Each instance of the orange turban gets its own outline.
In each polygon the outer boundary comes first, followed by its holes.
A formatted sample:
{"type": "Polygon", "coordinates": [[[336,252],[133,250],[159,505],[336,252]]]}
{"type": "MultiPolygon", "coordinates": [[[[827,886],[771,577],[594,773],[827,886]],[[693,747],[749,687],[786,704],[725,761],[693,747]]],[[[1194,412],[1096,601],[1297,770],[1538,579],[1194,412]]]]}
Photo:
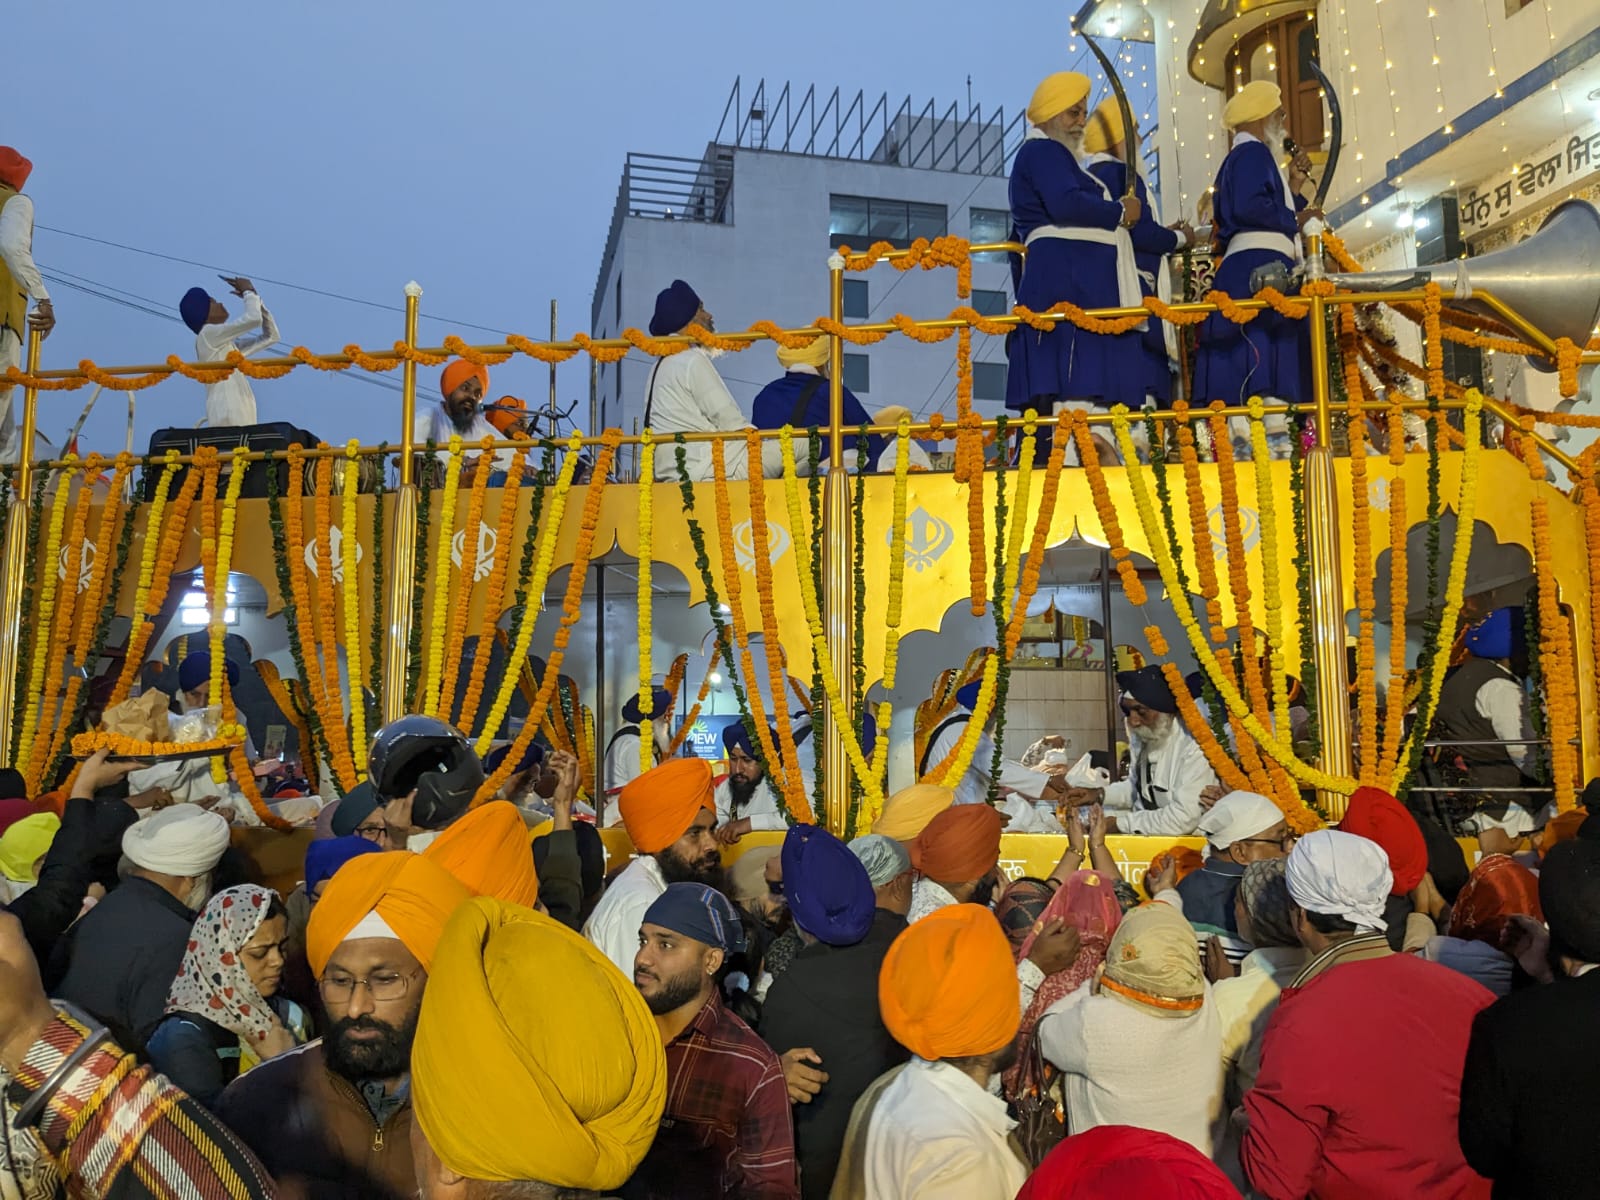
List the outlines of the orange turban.
{"type": "Polygon", "coordinates": [[[1578,831],[1590,814],[1584,808],[1575,808],[1559,814],[1547,823],[1539,839],[1537,846],[1541,857],[1556,845],[1563,841],[1574,839],[1578,836],[1578,831]]]}
{"type": "Polygon", "coordinates": [[[913,1053],[927,1060],[992,1054],[1008,1045],[1018,1032],[1021,1016],[1015,964],[1009,942],[992,912],[977,904],[946,905],[915,922],[896,937],[885,956],[879,978],[879,1002],[884,1024],[892,1036],[913,1053]]]}
{"type": "Polygon", "coordinates": [[[1197,849],[1187,846],[1178,844],[1154,854],[1147,868],[1146,880],[1153,881],[1155,876],[1159,875],[1169,861],[1176,861],[1176,882],[1180,882],[1190,874],[1204,866],[1204,858],[1197,849]]]}
{"type": "Polygon", "coordinates": [[[713,773],[709,763],[699,758],[673,758],[640,775],[621,790],[619,806],[624,826],[636,850],[642,854],[655,854],[670,846],[685,834],[701,809],[715,811],[713,773]]]}
{"type": "Polygon", "coordinates": [[[489,384],[489,375],[487,367],[470,363],[462,359],[455,359],[445,366],[440,379],[441,394],[446,398],[466,381],[475,376],[479,379],[483,393],[487,395],[489,384]]]}
{"type": "Polygon", "coordinates": [[[911,845],[912,863],[921,874],[936,881],[953,882],[975,881],[984,878],[998,863],[1003,824],[999,812],[987,804],[971,804],[951,807],[937,814],[911,845]]]}
{"type": "Polygon", "coordinates": [[[521,399],[513,396],[504,396],[495,402],[495,410],[486,412],[485,416],[491,425],[502,434],[506,434],[510,428],[526,414],[526,405],[521,399]],[[509,409],[516,411],[505,411],[509,409]]]}
{"type": "Polygon", "coordinates": [[[908,843],[918,837],[936,815],[954,805],[955,793],[950,788],[927,784],[917,784],[900,790],[888,799],[880,815],[873,823],[871,832],[889,837],[895,840],[908,843]]]}
{"type": "Polygon", "coordinates": [[[454,910],[470,898],[470,892],[447,871],[425,857],[405,850],[359,856],[344,865],[328,883],[322,896],[313,907],[306,933],[306,954],[314,974],[320,978],[333,951],[370,914],[375,912],[425,968],[430,970],[434,951],[446,922],[454,910]]]}
{"type": "Polygon", "coordinates": [[[423,855],[448,871],[475,895],[483,895],[532,908],[538,901],[538,884],[527,827],[515,805],[505,800],[491,801],[467,813],[443,830],[428,846],[423,855]]]}

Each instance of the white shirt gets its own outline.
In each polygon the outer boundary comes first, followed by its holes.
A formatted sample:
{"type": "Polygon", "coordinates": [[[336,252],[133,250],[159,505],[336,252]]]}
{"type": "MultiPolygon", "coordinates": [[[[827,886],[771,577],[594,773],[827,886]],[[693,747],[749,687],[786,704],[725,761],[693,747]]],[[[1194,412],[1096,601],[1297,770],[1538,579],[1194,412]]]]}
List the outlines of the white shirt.
{"type": "MultiPolygon", "coordinates": [[[[218,784],[211,776],[211,759],[207,757],[162,762],[128,773],[129,794],[136,794],[156,788],[165,788],[175,801],[195,803],[217,796],[231,804],[235,791],[231,781],[218,784]]],[[[245,738],[245,756],[252,763],[259,757],[247,731],[245,738]]],[[[168,713],[169,727],[175,739],[180,714],[168,713]]],[[[253,814],[245,823],[260,823],[246,802],[237,806],[253,814]]]]}
{"type": "Polygon", "coordinates": [[[1016,1124],[1007,1116],[1004,1101],[991,1094],[969,1076],[949,1064],[913,1057],[884,1091],[872,1113],[865,1140],[863,1166],[867,1197],[885,1200],[1011,1200],[1027,1180],[1028,1170],[1012,1149],[1007,1138],[1016,1124]]]}
{"type": "MultiPolygon", "coordinates": [[[[1533,734],[1527,712],[1526,694],[1520,684],[1507,673],[1504,677],[1491,679],[1480,687],[1475,698],[1475,708],[1479,715],[1492,723],[1496,738],[1509,741],[1533,738],[1533,734]]],[[[1506,745],[1503,749],[1519,769],[1526,769],[1526,760],[1533,746],[1525,745],[1506,745]]]]}
{"type": "MultiPolygon", "coordinates": [[[[995,747],[991,735],[986,731],[979,736],[975,751],[966,773],[954,787],[956,804],[986,803],[989,789],[995,747]]],[[[958,742],[966,736],[972,715],[970,710],[958,708],[945,721],[931,744],[924,760],[931,770],[950,756],[958,742]]],[[[1013,761],[1002,759],[1001,788],[1021,792],[1035,800],[1039,797],[1048,778],[1013,761]]]]}
{"type": "MultiPolygon", "coordinates": [[[[227,322],[202,326],[196,337],[196,360],[200,362],[219,362],[235,349],[247,356],[268,349],[279,340],[279,330],[271,314],[263,305],[258,294],[252,291],[243,296],[243,313],[227,322]]],[[[257,424],[257,407],[250,381],[242,372],[236,371],[220,382],[207,385],[206,422],[211,427],[257,424]]]]}
{"type": "Polygon", "coordinates": [[[49,300],[49,294],[31,253],[31,246],[34,224],[34,208],[30,197],[21,193],[11,196],[0,209],[0,256],[17,285],[34,301],[49,300]]]}
{"type": "Polygon", "coordinates": [[[639,937],[644,915],[654,901],[666,891],[667,885],[653,856],[642,855],[634,858],[609,886],[583,928],[583,935],[613,962],[631,983],[633,976],[633,965],[639,946],[639,937]]]}
{"type": "MultiPolygon", "coordinates": [[[[1030,833],[1063,834],[1067,832],[1056,814],[1055,804],[1038,801],[1019,791],[1013,791],[1000,806],[1000,811],[1011,819],[1004,829],[1008,833],[1030,833]]],[[[1049,778],[1041,775],[1040,779],[1049,778]]]]}
{"type": "Polygon", "coordinates": [[[1166,1133],[1187,1142],[1210,1159],[1220,1146],[1224,1117],[1221,1037],[1216,1009],[1209,995],[1201,1010],[1182,1018],[1159,1015],[1107,994],[1094,994],[1084,985],[1055,1004],[1041,1017],[1037,1031],[1043,1054],[1062,1070],[1069,1128],[1076,1134],[1101,1125],[1127,1125],[1166,1133]]]}
{"type": "MultiPolygon", "coordinates": [[[[914,884],[907,919],[908,924],[914,923],[938,909],[958,903],[954,896],[938,883],[930,879],[918,876],[914,884]]],[[[1021,1011],[1026,1012],[1045,976],[1042,970],[1029,959],[1024,959],[1017,964],[1017,972],[1021,1011]]]]}
{"type": "Polygon", "coordinates": [[[736,819],[751,818],[751,832],[787,832],[788,825],[778,805],[777,797],[768,780],[764,776],[759,782],[747,805],[737,815],[733,811],[733,799],[728,777],[724,777],[715,786],[715,801],[718,825],[724,825],[736,819]]]}
{"type": "MultiPolygon", "coordinates": [[[[440,447],[435,456],[441,463],[449,463],[448,442],[458,431],[441,403],[418,410],[414,419],[413,442],[420,449],[430,440],[440,447]]],[[[482,453],[476,446],[486,437],[504,441],[504,435],[494,427],[480,411],[475,413],[468,429],[462,433],[464,462],[482,453]]],[[[494,451],[494,470],[509,471],[515,453],[511,448],[494,451]]]]}
{"type": "Polygon", "coordinates": [[[1262,1039],[1283,987],[1287,987],[1306,962],[1307,954],[1303,947],[1266,947],[1254,950],[1242,959],[1238,976],[1221,980],[1212,986],[1212,996],[1221,1032],[1221,1048],[1229,1103],[1236,1105],[1254,1084],[1259,1068],[1262,1039]]]}
{"type": "Polygon", "coordinates": [[[1135,750],[1129,779],[1113,783],[1104,790],[1104,806],[1109,813],[1115,811],[1118,831],[1123,834],[1153,836],[1188,836],[1194,833],[1203,811],[1199,793],[1219,781],[1199,746],[1179,721],[1175,721],[1170,738],[1160,746],[1152,748],[1139,747],[1135,750]],[[1135,808],[1134,780],[1145,770],[1148,763],[1148,790],[1158,806],[1153,809],[1135,808]]]}
{"type": "MultiPolygon", "coordinates": [[[[655,459],[656,480],[677,483],[676,448],[671,443],[671,434],[678,432],[737,432],[752,426],[727,388],[704,347],[695,346],[657,362],[645,387],[649,426],[660,442],[655,459]]],[[[713,479],[711,446],[704,442],[685,445],[685,465],[690,480],[703,482],[713,479]]],[[[746,446],[736,440],[723,443],[727,479],[748,479],[746,446]]],[[[763,448],[766,477],[781,475],[781,452],[775,439],[768,439],[763,448]]]]}

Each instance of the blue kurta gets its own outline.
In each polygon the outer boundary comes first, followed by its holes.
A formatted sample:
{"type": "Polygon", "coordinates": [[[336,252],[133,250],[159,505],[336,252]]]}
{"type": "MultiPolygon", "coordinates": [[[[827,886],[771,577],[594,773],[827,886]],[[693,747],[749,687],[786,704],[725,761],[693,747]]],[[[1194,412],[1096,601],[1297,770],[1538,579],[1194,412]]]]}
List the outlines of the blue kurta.
{"type": "MultiPolygon", "coordinates": [[[[783,376],[765,386],[754,399],[751,424],[760,429],[780,429],[785,425],[792,425],[797,431],[814,426],[827,430],[830,421],[829,380],[806,372],[787,371],[783,376]],[[807,387],[815,383],[812,394],[796,420],[796,410],[807,387]]],[[[862,425],[873,424],[870,415],[849,389],[843,390],[842,417],[847,430],[844,443],[845,465],[853,469],[855,465],[857,437],[851,430],[862,425]]],[[[873,436],[868,439],[867,471],[874,470],[886,442],[882,437],[873,436]]],[[[820,462],[829,458],[829,441],[825,435],[822,440],[820,462]]],[[[797,441],[796,456],[803,456],[802,443],[797,441]]]]}
{"type": "MultiPolygon", "coordinates": [[[[1199,404],[1219,399],[1230,405],[1245,404],[1253,394],[1299,403],[1310,399],[1309,333],[1306,321],[1287,318],[1268,308],[1242,327],[1218,313],[1210,315],[1201,326],[1199,351],[1196,356],[1192,399],[1199,404]]],[[[1237,234],[1254,231],[1277,233],[1293,239],[1299,226],[1285,199],[1284,178],[1269,148],[1256,139],[1237,142],[1224,160],[1216,180],[1214,202],[1216,237],[1225,246],[1237,234]]],[[[1253,295],[1249,282],[1255,269],[1274,262],[1292,268],[1293,258],[1271,250],[1257,249],[1226,254],[1216,272],[1214,287],[1239,300],[1253,295]]]]}
{"type": "MultiPolygon", "coordinates": [[[[1167,268],[1166,257],[1178,249],[1180,234],[1162,226],[1156,220],[1145,181],[1136,175],[1137,195],[1143,207],[1140,219],[1130,231],[1143,295],[1157,295],[1155,280],[1167,268]]],[[[1170,406],[1172,387],[1172,376],[1166,344],[1164,323],[1152,317],[1140,339],[1146,372],[1142,391],[1154,397],[1161,407],[1170,406]]],[[[1126,185],[1126,168],[1123,163],[1109,158],[1091,164],[1089,170],[1104,183],[1113,196],[1123,196],[1126,185]]],[[[1142,405],[1145,397],[1141,394],[1129,404],[1142,405]]]]}
{"type": "MultiPolygon", "coordinates": [[[[1140,334],[1136,331],[1114,336],[1088,333],[1063,320],[1048,334],[1020,325],[1008,338],[1007,408],[1021,412],[1031,407],[1042,413],[1052,413],[1057,400],[1085,400],[1098,404],[1143,403],[1140,334]]],[[[1099,182],[1086,172],[1066,147],[1045,137],[1025,141],[1015,158],[1009,188],[1015,239],[1025,242],[1031,231],[1047,225],[1115,230],[1122,219],[1122,204],[1106,195],[1099,182]]],[[[1065,300],[1086,309],[1115,307],[1119,300],[1114,246],[1043,236],[1029,246],[1025,267],[1013,256],[1012,273],[1018,303],[1040,313],[1065,300]]]]}

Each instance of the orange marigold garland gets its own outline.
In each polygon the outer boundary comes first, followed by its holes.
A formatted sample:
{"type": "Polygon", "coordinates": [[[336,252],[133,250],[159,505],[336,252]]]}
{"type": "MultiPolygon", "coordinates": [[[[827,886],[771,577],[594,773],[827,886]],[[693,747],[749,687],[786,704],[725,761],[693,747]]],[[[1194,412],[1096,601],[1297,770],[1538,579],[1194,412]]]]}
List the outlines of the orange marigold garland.
{"type": "MultiPolygon", "coordinates": [[[[121,674],[111,694],[110,703],[118,703],[126,699],[144,661],[144,654],[155,629],[155,623],[165,604],[177,558],[187,537],[189,516],[200,482],[200,471],[192,467],[187,473],[178,494],[168,505],[159,500],[152,505],[144,534],[147,541],[145,551],[150,570],[147,578],[143,563],[134,609],[133,624],[121,674]],[[150,558],[152,539],[155,546],[154,556],[150,558]]],[[[170,477],[164,471],[159,496],[165,496],[170,477]]]]}
{"type": "Polygon", "coordinates": [[[1147,603],[1147,592],[1125,542],[1115,507],[1109,495],[1104,474],[1085,413],[1079,408],[1069,413],[1072,432],[1089,483],[1093,500],[1128,602],[1137,608],[1147,603]]]}
{"type": "MultiPolygon", "coordinates": [[[[1040,503],[1028,549],[1021,587],[1023,594],[1030,596],[1036,592],[1043,563],[1043,559],[1056,505],[1067,440],[1070,433],[1070,410],[1063,410],[1056,417],[1054,436],[1042,486],[1040,503]]],[[[1012,611],[1006,630],[1005,653],[1007,662],[1015,657],[1027,611],[1027,605],[1019,604],[1012,611]]]]}
{"type": "MultiPolygon", "coordinates": [[[[333,473],[330,461],[325,461],[316,472],[314,514],[316,525],[317,602],[315,609],[317,636],[321,646],[325,707],[320,711],[321,723],[337,760],[335,770],[346,791],[355,787],[360,781],[350,746],[350,733],[344,713],[344,697],[340,687],[334,579],[331,546],[333,473]]],[[[354,695],[351,703],[360,702],[354,695]]]]}
{"type": "Polygon", "coordinates": [[[1173,408],[1178,418],[1177,439],[1180,460],[1183,467],[1193,552],[1196,569],[1195,574],[1204,603],[1209,637],[1215,645],[1225,644],[1227,634],[1222,622],[1218,601],[1219,587],[1214,555],[1211,551],[1212,539],[1191,415],[1187,401],[1176,401],[1173,408]]]}
{"type": "MultiPolygon", "coordinates": [[[[1409,593],[1409,572],[1407,546],[1408,522],[1406,480],[1398,468],[1391,475],[1389,485],[1390,549],[1390,653],[1383,742],[1377,777],[1380,784],[1392,774],[1397,764],[1406,707],[1403,702],[1406,684],[1406,627],[1409,593]]],[[[1398,404],[1391,404],[1388,413],[1387,431],[1390,467],[1403,468],[1405,455],[1403,408],[1398,404]]]]}
{"type": "Polygon", "coordinates": [[[456,686],[481,559],[481,527],[493,457],[493,438],[485,436],[481,444],[481,453],[473,478],[466,521],[464,526],[460,565],[449,589],[449,635],[446,643],[436,715],[448,722],[455,702],[456,686]]]}
{"type": "MultiPolygon", "coordinates": [[[[514,454],[505,484],[500,493],[500,508],[496,531],[496,560],[490,575],[485,605],[465,696],[454,723],[471,738],[483,694],[495,633],[497,628],[512,558],[510,551],[518,508],[518,500],[528,449],[519,447],[514,454]]],[[[529,530],[529,540],[535,539],[538,530],[529,530]]]]}
{"type": "Polygon", "coordinates": [[[1358,727],[1353,750],[1357,777],[1363,784],[1376,785],[1379,781],[1380,764],[1375,761],[1377,725],[1377,697],[1374,618],[1376,606],[1371,537],[1370,495],[1367,474],[1366,419],[1360,408],[1362,389],[1358,374],[1356,390],[1347,394],[1347,431],[1351,477],[1350,495],[1353,554],[1352,566],[1358,619],[1356,688],[1358,701],[1358,727]]]}

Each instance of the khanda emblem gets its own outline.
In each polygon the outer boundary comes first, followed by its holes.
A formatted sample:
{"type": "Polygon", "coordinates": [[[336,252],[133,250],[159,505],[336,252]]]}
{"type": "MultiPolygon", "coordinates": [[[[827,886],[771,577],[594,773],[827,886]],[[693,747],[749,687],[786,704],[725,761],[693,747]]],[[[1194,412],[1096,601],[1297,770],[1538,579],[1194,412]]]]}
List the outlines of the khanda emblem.
{"type": "MultiPolygon", "coordinates": [[[[1226,526],[1223,509],[1220,504],[1208,510],[1207,518],[1215,558],[1226,560],[1227,555],[1226,526]]],[[[1238,513],[1239,527],[1243,550],[1247,553],[1257,545],[1260,539],[1259,516],[1257,510],[1240,506],[1238,513]]]]}
{"type": "MultiPolygon", "coordinates": [[[[332,582],[342,583],[344,579],[343,548],[343,535],[341,526],[333,525],[329,531],[329,553],[332,582]]],[[[304,559],[308,568],[314,577],[318,575],[318,555],[316,538],[307,539],[304,554],[304,559]]],[[[364,551],[358,541],[355,556],[358,563],[364,558],[364,551]]]]}
{"type": "MultiPolygon", "coordinates": [[[[95,545],[90,540],[84,540],[81,546],[78,568],[78,576],[75,591],[80,593],[86,590],[91,580],[97,553],[95,545]]],[[[57,573],[58,580],[66,581],[70,555],[70,547],[64,546],[60,549],[57,573]]]]}
{"type": "MultiPolygon", "coordinates": [[[[752,522],[747,520],[735,526],[733,533],[736,560],[740,569],[747,573],[753,573],[755,565],[755,552],[752,522]]],[[[775,565],[791,545],[790,533],[782,526],[768,521],[766,525],[769,563],[775,565]]]]}
{"type": "MultiPolygon", "coordinates": [[[[481,581],[491,574],[495,566],[498,536],[496,530],[480,521],[474,560],[474,581],[481,581]]],[[[451,562],[460,569],[466,544],[466,529],[455,531],[451,544],[451,562]]]]}
{"type": "MultiPolygon", "coordinates": [[[[954,539],[952,525],[919,506],[908,515],[905,533],[905,562],[919,573],[934,565],[950,547],[954,539]]],[[[892,546],[894,532],[891,528],[886,534],[886,541],[892,546]]]]}

